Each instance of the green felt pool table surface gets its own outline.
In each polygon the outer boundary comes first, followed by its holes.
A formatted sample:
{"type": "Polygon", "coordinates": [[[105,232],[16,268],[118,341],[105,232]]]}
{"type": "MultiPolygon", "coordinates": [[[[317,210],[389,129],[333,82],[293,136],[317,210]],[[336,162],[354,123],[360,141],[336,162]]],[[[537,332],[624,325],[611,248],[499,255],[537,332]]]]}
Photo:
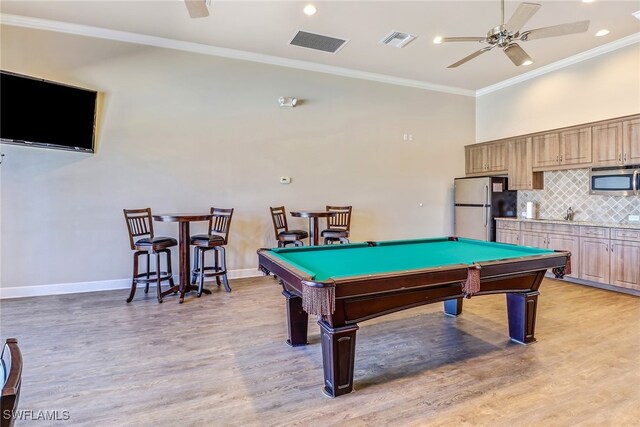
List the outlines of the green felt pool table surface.
{"type": "Polygon", "coordinates": [[[554,253],[552,250],[460,238],[456,241],[445,238],[434,238],[430,239],[420,239],[377,242],[374,247],[367,243],[272,249],[272,253],[285,262],[310,275],[312,280],[319,281],[354,276],[389,273],[396,271],[412,270],[462,264],[470,265],[479,262],[494,261],[554,253]]]}

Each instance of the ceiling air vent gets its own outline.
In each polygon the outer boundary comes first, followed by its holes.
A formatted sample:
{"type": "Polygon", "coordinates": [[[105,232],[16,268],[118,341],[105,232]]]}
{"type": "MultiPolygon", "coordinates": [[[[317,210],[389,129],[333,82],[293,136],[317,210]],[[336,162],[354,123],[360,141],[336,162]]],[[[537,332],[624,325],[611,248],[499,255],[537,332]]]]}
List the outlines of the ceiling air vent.
{"type": "Polygon", "coordinates": [[[300,47],[312,49],[335,54],[349,41],[347,40],[301,31],[299,30],[288,44],[300,47]]]}
{"type": "Polygon", "coordinates": [[[401,48],[405,46],[417,37],[417,36],[411,34],[394,31],[383,38],[379,43],[392,46],[399,48],[401,48]]]}

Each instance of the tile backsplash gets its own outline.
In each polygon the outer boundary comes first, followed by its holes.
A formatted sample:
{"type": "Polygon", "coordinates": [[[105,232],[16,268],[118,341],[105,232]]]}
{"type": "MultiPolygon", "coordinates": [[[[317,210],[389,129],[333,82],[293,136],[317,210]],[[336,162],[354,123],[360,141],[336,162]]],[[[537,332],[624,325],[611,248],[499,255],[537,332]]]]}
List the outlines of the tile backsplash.
{"type": "Polygon", "coordinates": [[[611,223],[626,221],[629,214],[640,214],[640,197],[636,196],[629,197],[593,195],[589,195],[589,169],[577,169],[573,170],[544,172],[544,190],[522,190],[517,192],[519,213],[526,211],[526,202],[534,202],[537,206],[537,218],[554,219],[562,219],[570,205],[575,212],[574,221],[591,221],[611,223]]]}

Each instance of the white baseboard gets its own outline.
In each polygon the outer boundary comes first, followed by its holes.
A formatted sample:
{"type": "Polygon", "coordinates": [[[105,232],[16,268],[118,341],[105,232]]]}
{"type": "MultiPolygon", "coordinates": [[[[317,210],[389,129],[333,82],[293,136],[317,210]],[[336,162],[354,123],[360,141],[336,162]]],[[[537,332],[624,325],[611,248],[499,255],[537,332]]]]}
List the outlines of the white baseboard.
{"type": "MultiPolygon", "coordinates": [[[[115,279],[99,281],[82,282],[42,285],[11,287],[4,287],[0,288],[0,299],[20,298],[24,297],[57,295],[87,292],[92,292],[123,289],[129,289],[131,285],[131,279],[115,279]]],[[[235,279],[261,276],[263,274],[257,269],[247,269],[229,270],[228,275],[228,279],[235,279]]],[[[173,277],[178,282],[178,275],[173,277]]],[[[143,287],[144,283],[138,286],[143,287]]]]}

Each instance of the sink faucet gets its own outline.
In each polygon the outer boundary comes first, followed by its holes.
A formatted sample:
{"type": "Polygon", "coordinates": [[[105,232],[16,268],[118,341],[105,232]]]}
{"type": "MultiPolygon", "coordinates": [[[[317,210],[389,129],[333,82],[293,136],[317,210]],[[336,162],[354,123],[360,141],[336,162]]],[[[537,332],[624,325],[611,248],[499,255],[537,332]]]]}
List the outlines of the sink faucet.
{"type": "Polygon", "coordinates": [[[574,212],[571,206],[567,210],[566,214],[564,218],[565,220],[569,221],[573,221],[574,216],[574,212]]]}

